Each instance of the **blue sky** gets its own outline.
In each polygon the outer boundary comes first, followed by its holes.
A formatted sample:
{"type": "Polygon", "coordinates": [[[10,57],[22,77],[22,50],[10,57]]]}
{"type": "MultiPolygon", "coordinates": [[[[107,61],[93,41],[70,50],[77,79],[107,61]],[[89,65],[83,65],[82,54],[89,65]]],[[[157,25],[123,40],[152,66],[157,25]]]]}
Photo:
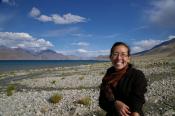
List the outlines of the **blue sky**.
{"type": "Polygon", "coordinates": [[[122,41],[127,43],[131,48],[132,53],[139,52],[143,50],[150,49],[155,45],[175,37],[175,0],[0,0],[0,46],[5,46],[13,48],[19,47],[30,50],[38,51],[47,49],[51,49],[63,54],[68,55],[73,55],[89,57],[90,56],[104,55],[108,55],[110,49],[114,42],[118,41],[122,41]]]}

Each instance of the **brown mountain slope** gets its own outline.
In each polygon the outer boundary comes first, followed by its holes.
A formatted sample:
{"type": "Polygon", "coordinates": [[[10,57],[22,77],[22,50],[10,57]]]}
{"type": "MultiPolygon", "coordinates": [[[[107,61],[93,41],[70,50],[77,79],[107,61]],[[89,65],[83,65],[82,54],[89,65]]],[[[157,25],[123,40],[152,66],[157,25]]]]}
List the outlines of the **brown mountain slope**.
{"type": "Polygon", "coordinates": [[[4,46],[0,46],[0,60],[67,60],[69,59],[68,56],[66,56],[62,54],[56,53],[55,51],[49,50],[45,50],[38,53],[33,53],[23,49],[19,48],[14,48],[16,49],[10,48],[8,48],[4,46]]]}
{"type": "Polygon", "coordinates": [[[152,49],[140,52],[141,53],[137,53],[134,55],[138,56],[147,55],[158,55],[171,56],[175,56],[175,38],[170,40],[169,40],[161,43],[161,44],[154,46],[152,49]]]}

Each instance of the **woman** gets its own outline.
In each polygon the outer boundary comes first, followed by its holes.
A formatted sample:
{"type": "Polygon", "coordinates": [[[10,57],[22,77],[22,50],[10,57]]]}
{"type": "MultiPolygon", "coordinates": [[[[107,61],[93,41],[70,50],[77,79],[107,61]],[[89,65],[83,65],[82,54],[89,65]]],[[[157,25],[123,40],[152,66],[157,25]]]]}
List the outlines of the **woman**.
{"type": "Polygon", "coordinates": [[[142,109],[143,104],[145,103],[144,94],[146,91],[147,82],[143,73],[143,72],[132,67],[130,63],[130,49],[125,43],[121,42],[117,42],[112,46],[110,54],[110,59],[113,65],[113,66],[108,69],[105,75],[102,80],[102,82],[100,90],[99,103],[100,107],[106,111],[107,112],[107,116],[142,116],[144,115],[142,109]]]}

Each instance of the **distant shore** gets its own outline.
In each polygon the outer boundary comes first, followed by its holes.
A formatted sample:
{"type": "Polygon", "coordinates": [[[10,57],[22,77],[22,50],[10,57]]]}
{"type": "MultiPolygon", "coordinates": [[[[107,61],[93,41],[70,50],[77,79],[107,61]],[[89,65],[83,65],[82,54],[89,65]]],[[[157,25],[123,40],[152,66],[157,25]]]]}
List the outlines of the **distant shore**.
{"type": "Polygon", "coordinates": [[[0,60],[0,72],[6,72],[13,71],[24,70],[33,69],[50,68],[59,67],[74,66],[87,64],[91,64],[103,62],[107,62],[108,61],[100,60],[0,60]]]}

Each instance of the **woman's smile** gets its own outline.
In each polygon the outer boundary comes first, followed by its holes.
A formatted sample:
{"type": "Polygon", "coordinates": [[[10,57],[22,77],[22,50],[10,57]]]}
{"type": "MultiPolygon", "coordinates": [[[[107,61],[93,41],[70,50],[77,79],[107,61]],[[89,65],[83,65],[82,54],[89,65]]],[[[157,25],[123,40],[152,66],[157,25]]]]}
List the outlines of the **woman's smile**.
{"type": "Polygon", "coordinates": [[[121,45],[119,46],[117,46],[115,47],[111,57],[111,60],[114,67],[118,70],[122,69],[123,68],[129,63],[130,59],[130,58],[127,53],[128,53],[128,50],[125,46],[121,45]]]}

